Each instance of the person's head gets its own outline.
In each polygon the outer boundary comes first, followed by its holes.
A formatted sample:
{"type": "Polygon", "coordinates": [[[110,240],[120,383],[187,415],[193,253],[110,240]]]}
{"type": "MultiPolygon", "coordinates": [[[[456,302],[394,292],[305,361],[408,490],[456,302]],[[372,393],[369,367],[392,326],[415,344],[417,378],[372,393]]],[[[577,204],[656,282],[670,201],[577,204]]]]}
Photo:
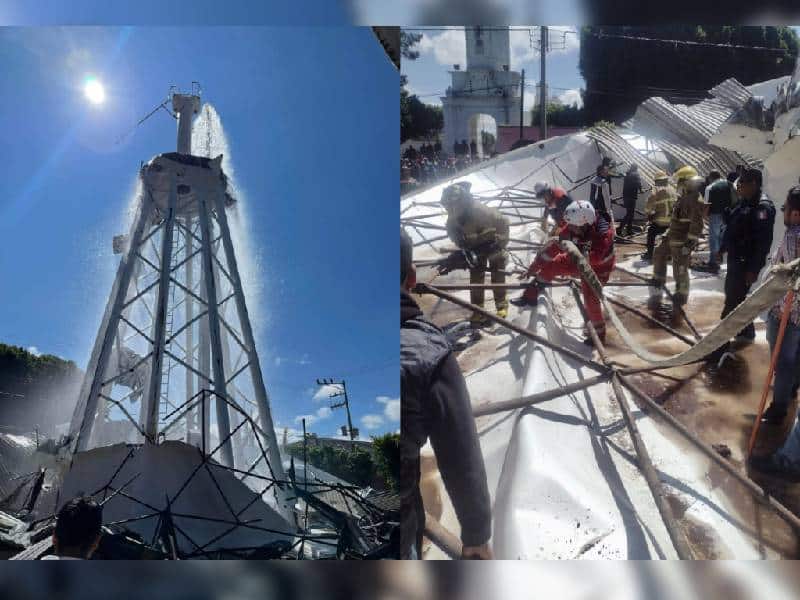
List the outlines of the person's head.
{"type": "Polygon", "coordinates": [[[740,177],[747,170],[746,166],[744,164],[741,164],[737,165],[736,170],[737,173],[740,177]]]}
{"type": "Polygon", "coordinates": [[[575,235],[584,235],[591,226],[595,223],[596,217],[596,213],[594,208],[590,202],[580,200],[571,202],[566,208],[563,217],[568,226],[570,232],[575,235]]]}
{"type": "Polygon", "coordinates": [[[669,183],[669,178],[668,174],[664,171],[657,171],[654,176],[654,184],[658,187],[666,187],[669,183]]]}
{"type": "Polygon", "coordinates": [[[537,199],[544,199],[547,205],[549,206],[551,202],[552,197],[550,184],[544,181],[540,181],[535,183],[534,188],[534,193],[537,199]]]}
{"type": "Polygon", "coordinates": [[[56,524],[52,539],[55,553],[60,556],[67,556],[86,559],[90,558],[100,543],[102,519],[102,507],[89,497],[77,497],[65,504],[58,513],[56,519],[56,524]]]}
{"type": "Polygon", "coordinates": [[[721,173],[717,170],[711,170],[708,174],[708,183],[712,183],[720,179],[721,179],[721,173]]]}
{"type": "Polygon", "coordinates": [[[401,277],[401,287],[406,290],[412,289],[416,284],[416,272],[413,263],[413,244],[411,238],[401,226],[400,233],[400,255],[401,277]]]}
{"type": "Polygon", "coordinates": [[[471,198],[470,190],[471,186],[471,182],[457,182],[444,188],[440,202],[450,215],[458,216],[466,210],[471,198]]]}
{"type": "Polygon", "coordinates": [[[601,177],[606,177],[608,174],[608,166],[604,163],[598,166],[596,170],[596,174],[601,177]]]}
{"type": "Polygon", "coordinates": [[[790,189],[787,195],[786,202],[782,208],[784,215],[784,223],[787,227],[800,225],[800,185],[790,189]]]}
{"type": "Polygon", "coordinates": [[[679,195],[682,195],[688,191],[687,182],[691,179],[698,176],[697,170],[690,166],[683,166],[676,171],[673,175],[675,179],[676,189],[679,195]]]}
{"type": "Polygon", "coordinates": [[[762,174],[760,170],[751,168],[745,170],[739,177],[737,183],[737,193],[741,198],[749,200],[760,197],[762,185],[762,174]]]}
{"type": "Polygon", "coordinates": [[[636,164],[631,164],[627,172],[629,174],[634,174],[638,173],[638,165],[636,164]]]}

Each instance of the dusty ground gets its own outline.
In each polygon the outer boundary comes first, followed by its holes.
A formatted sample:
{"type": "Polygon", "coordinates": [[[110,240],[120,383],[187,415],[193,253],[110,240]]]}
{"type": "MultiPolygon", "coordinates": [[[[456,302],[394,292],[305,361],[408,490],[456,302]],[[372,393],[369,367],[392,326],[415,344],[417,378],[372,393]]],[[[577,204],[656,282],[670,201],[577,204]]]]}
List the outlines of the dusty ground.
{"type": "MultiPolygon", "coordinates": [[[[741,469],[766,378],[770,359],[769,348],[764,337],[764,323],[756,323],[756,342],[736,349],[736,361],[725,361],[721,368],[699,364],[663,370],[656,374],[640,374],[631,378],[700,439],[711,445],[724,444],[731,450],[730,461],[741,469]]],[[[799,558],[798,538],[787,524],[771,510],[754,501],[750,493],[719,467],[713,466],[708,476],[715,486],[722,488],[760,545],[769,547],[787,558],[799,558]]],[[[671,354],[683,351],[687,345],[656,325],[626,311],[619,311],[632,333],[641,333],[641,339],[656,351],[671,354]]],[[[685,311],[701,334],[708,332],[718,323],[723,303],[722,294],[698,294],[693,296],[691,292],[685,311]]],[[[786,481],[749,470],[750,477],[795,513],[800,513],[800,483],[786,481]]],[[[754,452],[758,454],[770,453],[781,444],[791,428],[792,420],[788,417],[782,426],[761,425],[754,452]]],[[[680,317],[674,317],[665,297],[665,304],[655,314],[648,310],[644,301],[629,301],[629,303],[669,324],[691,338],[692,332],[680,317]]],[[[608,346],[614,360],[633,366],[647,366],[626,350],[614,328],[609,328],[608,346]]],[[[714,557],[702,528],[687,523],[687,534],[692,545],[709,559],[714,557]]],[[[619,244],[616,252],[620,258],[628,257],[642,248],[619,244]]],[[[636,281],[633,277],[618,272],[614,279],[636,281]]],[[[676,498],[673,506],[679,516],[684,509],[676,498]]],[[[766,405],[771,401],[771,387],[766,405]]]]}

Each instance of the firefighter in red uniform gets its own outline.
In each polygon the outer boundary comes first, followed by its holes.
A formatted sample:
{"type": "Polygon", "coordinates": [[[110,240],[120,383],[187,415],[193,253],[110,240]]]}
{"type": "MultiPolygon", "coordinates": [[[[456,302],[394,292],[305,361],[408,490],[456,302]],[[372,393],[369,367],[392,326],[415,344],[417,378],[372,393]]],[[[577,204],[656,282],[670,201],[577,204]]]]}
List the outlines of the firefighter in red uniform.
{"type": "Polygon", "coordinates": [[[539,199],[544,199],[546,206],[546,214],[552,217],[556,224],[554,229],[550,233],[551,236],[555,235],[564,223],[563,216],[566,207],[574,201],[571,198],[564,189],[558,186],[551,186],[548,182],[540,181],[535,184],[534,189],[535,196],[539,199]]]}
{"type": "MultiPolygon", "coordinates": [[[[550,282],[557,277],[580,277],[575,261],[561,248],[560,241],[569,239],[583,252],[601,283],[606,284],[615,265],[614,246],[614,232],[608,221],[596,213],[593,206],[587,201],[573,201],[565,210],[563,215],[564,223],[559,230],[558,239],[551,240],[538,254],[524,277],[535,277],[534,281],[521,297],[510,301],[517,306],[531,306],[537,304],[539,291],[538,282],[550,282]]],[[[587,315],[594,326],[601,341],[605,340],[605,325],[601,303],[587,283],[582,280],[582,289],[587,315]]],[[[586,343],[592,343],[587,337],[586,343]]]]}

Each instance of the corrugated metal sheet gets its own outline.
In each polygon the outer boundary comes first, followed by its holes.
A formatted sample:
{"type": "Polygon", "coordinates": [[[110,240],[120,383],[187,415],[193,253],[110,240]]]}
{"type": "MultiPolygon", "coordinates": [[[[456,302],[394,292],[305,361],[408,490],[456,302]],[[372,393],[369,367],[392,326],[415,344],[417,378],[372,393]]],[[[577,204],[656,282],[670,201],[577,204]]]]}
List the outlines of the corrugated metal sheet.
{"type": "Polygon", "coordinates": [[[586,132],[587,136],[593,139],[602,146],[604,150],[623,163],[625,167],[634,163],[639,166],[639,170],[643,183],[652,186],[655,173],[660,169],[646,157],[644,156],[610,127],[606,126],[599,126],[593,128],[586,132]]]}
{"type": "Polygon", "coordinates": [[[691,165],[703,174],[714,168],[724,173],[734,169],[737,164],[743,163],[753,166],[761,166],[759,161],[750,156],[741,156],[734,152],[711,145],[708,141],[730,117],[740,109],[752,95],[737,79],[729,78],[708,91],[713,97],[693,105],[673,104],[660,97],[650,98],[639,105],[633,117],[629,122],[631,129],[649,137],[674,163],[691,165]]]}
{"type": "Polygon", "coordinates": [[[751,92],[738,81],[734,78],[729,78],[709,90],[710,94],[720,101],[733,109],[737,110],[743,106],[752,96],[751,92]]]}

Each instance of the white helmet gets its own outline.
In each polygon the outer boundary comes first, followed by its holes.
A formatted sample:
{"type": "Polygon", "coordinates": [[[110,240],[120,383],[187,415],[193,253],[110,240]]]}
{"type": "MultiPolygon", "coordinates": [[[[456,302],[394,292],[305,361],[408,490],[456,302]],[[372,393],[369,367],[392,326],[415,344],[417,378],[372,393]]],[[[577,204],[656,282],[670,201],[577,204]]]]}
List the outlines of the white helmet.
{"type": "Polygon", "coordinates": [[[540,181],[535,183],[534,188],[534,192],[537,198],[541,198],[546,191],[550,190],[550,184],[544,181],[540,181]]]}
{"type": "Polygon", "coordinates": [[[569,204],[565,210],[563,218],[568,225],[580,226],[595,224],[596,216],[595,209],[589,201],[578,200],[569,204]]]}

